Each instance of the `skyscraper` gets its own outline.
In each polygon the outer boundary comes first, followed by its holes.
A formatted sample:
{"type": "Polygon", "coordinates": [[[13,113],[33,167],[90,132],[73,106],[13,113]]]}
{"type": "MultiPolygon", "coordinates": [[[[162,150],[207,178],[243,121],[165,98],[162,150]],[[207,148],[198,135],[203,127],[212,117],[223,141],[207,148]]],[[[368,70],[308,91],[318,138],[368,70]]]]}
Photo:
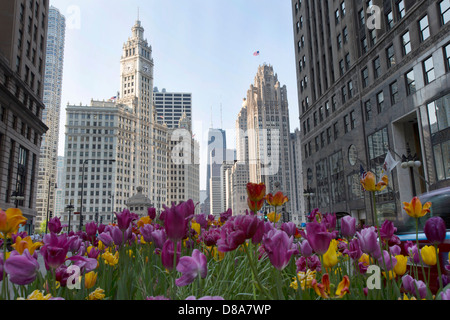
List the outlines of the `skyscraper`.
{"type": "Polygon", "coordinates": [[[287,98],[287,90],[285,85],[281,86],[277,76],[272,66],[264,64],[259,67],[253,83],[247,93],[247,123],[249,170],[249,181],[255,183],[265,182],[267,192],[274,193],[281,190],[286,196],[290,197],[291,179],[289,138],[290,140],[289,121],[289,114],[287,98]]]}
{"type": "Polygon", "coordinates": [[[416,1],[397,0],[361,1],[352,0],[330,1],[304,1],[292,0],[293,28],[295,47],[301,134],[304,189],[312,189],[312,207],[325,212],[347,212],[366,224],[374,223],[376,213],[380,222],[387,219],[401,223],[402,201],[410,201],[412,197],[426,191],[450,185],[449,123],[450,43],[450,0],[416,1]],[[376,173],[379,179],[382,173],[388,173],[389,186],[376,196],[377,212],[373,212],[373,203],[369,194],[361,191],[359,179],[361,167],[376,173]],[[402,162],[402,156],[416,155],[421,165],[410,169],[399,166],[388,172],[382,170],[388,152],[398,161],[402,162]]]}
{"type": "MultiPolygon", "coordinates": [[[[55,199],[57,160],[59,137],[59,128],[61,104],[62,80],[63,74],[65,32],[65,18],[56,7],[51,6],[49,10],[47,43],[46,48],[45,73],[43,91],[43,99],[45,106],[43,113],[42,120],[49,128],[42,138],[41,153],[39,161],[36,202],[37,215],[35,221],[35,227],[39,227],[40,223],[46,220],[48,211],[53,211],[55,199]]],[[[60,189],[63,186],[59,185],[60,189]]]]}
{"type": "Polygon", "coordinates": [[[36,214],[36,188],[38,169],[38,162],[42,135],[49,129],[42,120],[43,111],[45,107],[43,100],[43,85],[45,70],[47,29],[49,6],[48,0],[26,1],[20,0],[0,1],[0,149],[0,208],[19,207],[27,219],[24,231],[33,232],[34,218],[36,214]]]}

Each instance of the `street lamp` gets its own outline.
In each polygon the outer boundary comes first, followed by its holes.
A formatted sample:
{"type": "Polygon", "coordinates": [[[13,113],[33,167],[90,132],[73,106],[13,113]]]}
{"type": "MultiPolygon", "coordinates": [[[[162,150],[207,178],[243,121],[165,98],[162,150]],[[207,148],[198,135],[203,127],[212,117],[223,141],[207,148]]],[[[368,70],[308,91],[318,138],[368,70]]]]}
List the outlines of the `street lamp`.
{"type": "Polygon", "coordinates": [[[308,199],[308,211],[310,214],[311,210],[311,197],[314,196],[314,189],[310,187],[307,187],[304,191],[303,195],[307,197],[308,199]]]}
{"type": "Polygon", "coordinates": [[[14,191],[11,196],[11,200],[13,200],[15,204],[15,208],[18,208],[18,202],[24,200],[24,196],[19,192],[18,191],[14,191]]]}
{"type": "Polygon", "coordinates": [[[74,209],[74,206],[71,204],[70,204],[66,206],[66,208],[69,212],[69,217],[68,232],[72,231],[71,230],[71,213],[74,209]]]}
{"type": "Polygon", "coordinates": [[[411,155],[411,151],[408,142],[407,145],[407,155],[402,155],[402,160],[401,167],[404,169],[410,168],[410,173],[412,186],[413,196],[416,196],[416,192],[414,174],[413,168],[418,168],[421,166],[421,162],[417,156],[417,154],[414,154],[414,156],[411,155]]]}
{"type": "Polygon", "coordinates": [[[86,159],[83,161],[82,172],[82,177],[81,196],[81,201],[80,216],[79,231],[83,230],[82,229],[83,221],[83,207],[84,187],[84,182],[85,170],[85,166],[88,161],[105,161],[114,162],[117,160],[113,159],[86,159]]]}

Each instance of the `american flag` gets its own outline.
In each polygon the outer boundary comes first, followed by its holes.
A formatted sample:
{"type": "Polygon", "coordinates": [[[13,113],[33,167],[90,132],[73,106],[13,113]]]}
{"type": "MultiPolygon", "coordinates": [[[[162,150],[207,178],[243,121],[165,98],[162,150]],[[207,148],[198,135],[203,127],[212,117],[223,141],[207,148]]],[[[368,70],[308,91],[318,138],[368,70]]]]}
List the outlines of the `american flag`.
{"type": "Polygon", "coordinates": [[[258,56],[259,55],[259,51],[255,51],[253,54],[254,56],[258,56]]]}
{"type": "Polygon", "coordinates": [[[362,166],[361,164],[360,166],[360,178],[363,179],[365,178],[367,174],[363,167],[362,166]]]}

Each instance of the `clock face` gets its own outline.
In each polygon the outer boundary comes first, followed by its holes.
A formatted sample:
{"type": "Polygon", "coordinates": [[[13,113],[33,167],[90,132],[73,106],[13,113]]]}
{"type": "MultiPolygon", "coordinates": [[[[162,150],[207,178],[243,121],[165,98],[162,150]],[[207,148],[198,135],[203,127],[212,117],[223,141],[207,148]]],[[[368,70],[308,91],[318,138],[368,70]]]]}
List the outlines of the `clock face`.
{"type": "Polygon", "coordinates": [[[146,73],[150,73],[150,66],[148,64],[144,64],[142,68],[143,72],[146,73]]]}
{"type": "Polygon", "coordinates": [[[125,73],[129,73],[133,71],[134,67],[134,64],[131,62],[127,62],[129,63],[126,63],[124,67],[124,71],[125,73]]]}

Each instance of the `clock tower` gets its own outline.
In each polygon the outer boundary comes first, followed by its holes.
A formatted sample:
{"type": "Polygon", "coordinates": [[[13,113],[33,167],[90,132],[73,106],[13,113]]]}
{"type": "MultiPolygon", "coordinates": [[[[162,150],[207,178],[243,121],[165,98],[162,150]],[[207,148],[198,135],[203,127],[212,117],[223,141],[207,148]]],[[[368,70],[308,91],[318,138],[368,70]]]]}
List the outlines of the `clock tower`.
{"type": "MultiPolygon", "coordinates": [[[[120,63],[121,67],[120,76],[120,88],[117,103],[127,105],[133,114],[132,129],[122,140],[131,145],[129,161],[123,161],[123,167],[131,168],[131,177],[124,177],[124,179],[130,179],[133,190],[129,190],[133,195],[138,187],[142,187],[142,192],[148,196],[153,205],[159,212],[166,203],[166,187],[167,149],[166,145],[167,137],[167,128],[157,123],[155,119],[155,111],[153,107],[153,67],[152,50],[144,36],[144,29],[138,19],[132,28],[132,34],[124,44],[120,63]]],[[[125,128],[130,127],[128,123],[124,123],[125,128]]],[[[117,164],[122,164],[120,159],[117,164]]]]}

